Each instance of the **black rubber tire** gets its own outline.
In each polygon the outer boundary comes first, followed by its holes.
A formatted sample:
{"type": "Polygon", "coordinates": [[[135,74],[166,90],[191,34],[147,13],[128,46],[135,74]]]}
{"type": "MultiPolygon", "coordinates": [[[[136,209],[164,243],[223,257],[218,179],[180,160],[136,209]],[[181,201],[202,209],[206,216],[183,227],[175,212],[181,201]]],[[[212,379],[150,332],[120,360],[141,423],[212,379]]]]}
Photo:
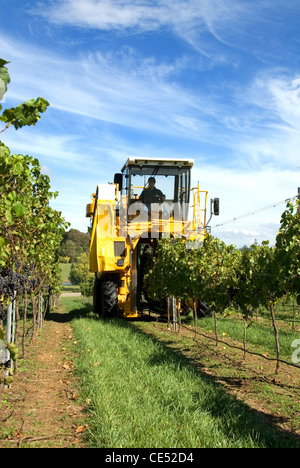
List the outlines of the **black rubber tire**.
{"type": "Polygon", "coordinates": [[[119,311],[118,308],[118,289],[116,281],[109,279],[103,279],[101,286],[101,315],[105,317],[112,317],[117,316],[119,311]]]}
{"type": "Polygon", "coordinates": [[[205,302],[199,302],[198,317],[212,317],[212,311],[209,305],[205,302]]]}
{"type": "Polygon", "coordinates": [[[100,279],[95,276],[94,288],[93,295],[93,312],[102,317],[113,317],[118,315],[118,289],[116,281],[112,279],[100,279]]]}

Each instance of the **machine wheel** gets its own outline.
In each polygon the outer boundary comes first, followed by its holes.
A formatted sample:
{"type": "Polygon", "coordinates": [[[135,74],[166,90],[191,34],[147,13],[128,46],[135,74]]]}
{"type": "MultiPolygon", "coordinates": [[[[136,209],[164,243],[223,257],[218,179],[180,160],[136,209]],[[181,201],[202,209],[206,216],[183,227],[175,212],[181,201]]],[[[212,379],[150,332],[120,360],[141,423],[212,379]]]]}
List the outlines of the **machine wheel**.
{"type": "Polygon", "coordinates": [[[206,302],[201,302],[200,300],[199,304],[198,313],[198,317],[212,317],[212,311],[210,307],[206,302]]]}
{"type": "Polygon", "coordinates": [[[96,275],[94,284],[93,307],[93,311],[101,317],[115,317],[118,313],[118,287],[116,281],[107,278],[99,279],[96,275]]]}
{"type": "Polygon", "coordinates": [[[118,290],[117,285],[115,281],[110,279],[103,279],[101,286],[101,315],[105,317],[112,317],[118,315],[118,290]]]}
{"type": "Polygon", "coordinates": [[[95,276],[94,288],[93,295],[93,311],[101,317],[112,317],[118,315],[118,292],[117,285],[115,281],[111,279],[100,279],[95,276]]]}

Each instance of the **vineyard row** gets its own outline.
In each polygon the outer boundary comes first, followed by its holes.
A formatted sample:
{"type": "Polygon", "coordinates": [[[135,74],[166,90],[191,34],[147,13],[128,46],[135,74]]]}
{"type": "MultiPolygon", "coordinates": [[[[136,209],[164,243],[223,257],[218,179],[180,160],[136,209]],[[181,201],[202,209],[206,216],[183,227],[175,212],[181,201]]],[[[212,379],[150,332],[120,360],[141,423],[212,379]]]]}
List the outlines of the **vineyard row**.
{"type": "Polygon", "coordinates": [[[199,311],[199,304],[204,302],[208,304],[213,312],[215,327],[217,331],[217,317],[224,314],[230,305],[240,311],[245,322],[254,311],[262,307],[269,310],[275,337],[277,360],[276,374],[279,370],[280,349],[275,310],[275,304],[284,297],[294,297],[300,306],[300,201],[296,199],[296,203],[288,202],[286,211],[282,215],[280,229],[277,236],[275,247],[270,247],[267,241],[260,245],[254,244],[248,249],[239,250],[232,245],[228,245],[213,236],[207,236],[201,248],[195,249],[186,248],[185,243],[180,239],[163,239],[159,241],[157,252],[150,270],[146,278],[146,285],[151,296],[155,299],[160,299],[167,296],[172,297],[192,307],[196,318],[199,311]]]}

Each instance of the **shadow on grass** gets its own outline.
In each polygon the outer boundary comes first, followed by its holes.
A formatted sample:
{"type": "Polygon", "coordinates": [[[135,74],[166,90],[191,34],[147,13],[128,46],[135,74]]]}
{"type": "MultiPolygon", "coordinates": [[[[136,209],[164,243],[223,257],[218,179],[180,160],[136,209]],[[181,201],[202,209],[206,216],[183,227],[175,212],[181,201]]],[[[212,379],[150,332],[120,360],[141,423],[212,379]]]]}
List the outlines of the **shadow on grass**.
{"type": "MultiPolygon", "coordinates": [[[[201,394],[201,402],[207,411],[221,423],[226,429],[227,421],[238,421],[235,426],[227,427],[228,431],[232,438],[250,435],[253,439],[258,441],[261,446],[268,448],[300,448],[300,437],[296,434],[287,430],[282,429],[277,425],[285,422],[285,418],[254,409],[227,392],[221,382],[217,382],[215,377],[207,374],[201,371],[201,366],[197,365],[190,359],[178,350],[174,350],[165,342],[161,341],[155,336],[149,335],[137,328],[132,324],[127,322],[125,326],[132,326],[134,332],[142,335],[148,339],[157,343],[164,348],[152,354],[147,363],[150,366],[159,366],[165,363],[172,365],[181,366],[190,369],[192,373],[197,373],[203,382],[209,386],[213,386],[215,392],[208,392],[203,403],[203,394],[201,394]],[[233,414],[237,417],[232,418],[233,414]]],[[[191,395],[195,402],[199,398],[200,392],[191,395]]],[[[240,383],[240,379],[236,379],[237,388],[240,383]]]]}
{"type": "MultiPolygon", "coordinates": [[[[149,335],[136,327],[134,322],[118,318],[104,319],[99,317],[93,313],[92,304],[69,300],[67,311],[60,310],[49,313],[45,320],[63,323],[70,323],[81,318],[89,318],[96,321],[104,321],[114,327],[130,329],[131,333],[141,335],[145,342],[149,341],[159,344],[147,361],[147,365],[156,367],[165,366],[186,369],[199,377],[199,385],[206,385],[208,390],[204,392],[193,392],[191,397],[195,405],[199,404],[216,419],[216,424],[221,425],[232,441],[250,436],[259,446],[269,448],[300,448],[300,437],[295,434],[277,427],[279,423],[284,423],[284,419],[252,408],[224,390],[224,386],[213,377],[202,372],[201,367],[197,366],[186,356],[178,351],[176,351],[153,335],[149,335]]],[[[144,316],[145,321],[150,319],[144,316]]]]}
{"type": "Polygon", "coordinates": [[[48,321],[53,321],[59,323],[66,323],[71,322],[76,319],[85,318],[90,315],[95,319],[99,318],[93,313],[93,306],[89,303],[79,302],[78,299],[69,299],[68,310],[71,306],[71,309],[66,311],[60,308],[57,310],[52,311],[46,315],[45,320],[48,321]]]}

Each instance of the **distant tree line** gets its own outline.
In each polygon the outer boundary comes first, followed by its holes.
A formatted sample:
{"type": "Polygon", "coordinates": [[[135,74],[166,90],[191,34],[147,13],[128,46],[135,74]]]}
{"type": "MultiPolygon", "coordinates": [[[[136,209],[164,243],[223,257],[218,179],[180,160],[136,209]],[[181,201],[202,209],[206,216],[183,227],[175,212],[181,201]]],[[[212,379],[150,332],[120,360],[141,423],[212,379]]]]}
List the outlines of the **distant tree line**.
{"type": "Polygon", "coordinates": [[[89,251],[90,235],[89,233],[83,233],[76,229],[71,229],[64,234],[59,250],[59,259],[61,263],[74,263],[76,258],[80,255],[89,251]]]}

